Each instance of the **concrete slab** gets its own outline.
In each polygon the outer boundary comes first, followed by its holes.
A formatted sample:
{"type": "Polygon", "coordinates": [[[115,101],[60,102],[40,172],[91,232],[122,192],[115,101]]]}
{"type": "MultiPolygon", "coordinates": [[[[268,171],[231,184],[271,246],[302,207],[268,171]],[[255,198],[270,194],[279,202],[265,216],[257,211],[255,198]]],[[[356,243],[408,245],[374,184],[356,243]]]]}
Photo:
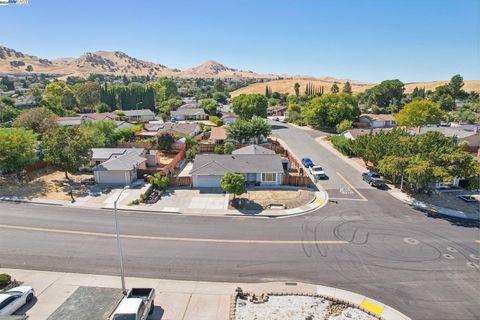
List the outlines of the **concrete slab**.
{"type": "Polygon", "coordinates": [[[37,292],[37,297],[38,301],[27,313],[29,316],[29,320],[44,320],[48,318],[58,307],[64,303],[69,296],[78,288],[78,286],[61,284],[52,284],[48,289],[39,294],[37,292]]]}
{"type": "Polygon", "coordinates": [[[164,313],[161,319],[164,320],[172,320],[183,319],[187,309],[190,300],[191,294],[187,293],[172,293],[158,292],[156,296],[155,303],[156,306],[159,306],[163,309],[164,313]]]}
{"type": "Polygon", "coordinates": [[[192,294],[183,320],[215,320],[213,319],[223,320],[228,319],[228,313],[225,315],[221,315],[220,312],[221,310],[220,305],[224,300],[218,295],[192,294]]]}

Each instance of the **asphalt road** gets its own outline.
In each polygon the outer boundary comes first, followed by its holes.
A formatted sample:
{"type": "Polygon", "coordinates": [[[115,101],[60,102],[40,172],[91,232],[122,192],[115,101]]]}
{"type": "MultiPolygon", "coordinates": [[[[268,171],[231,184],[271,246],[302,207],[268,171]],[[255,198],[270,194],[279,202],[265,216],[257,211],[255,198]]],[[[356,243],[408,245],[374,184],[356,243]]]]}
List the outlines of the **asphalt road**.
{"type": "MultiPolygon", "coordinates": [[[[359,185],[358,189],[368,201],[340,200],[308,215],[283,219],[229,218],[199,217],[122,212],[120,218],[122,234],[129,235],[123,239],[126,275],[161,278],[239,282],[276,281],[302,281],[332,286],[361,293],[388,304],[415,319],[480,319],[479,243],[480,237],[478,226],[427,217],[381,191],[361,186],[357,171],[350,176],[348,165],[327,155],[308,132],[292,128],[287,131],[303,139],[297,141],[291,148],[304,148],[304,152],[316,161],[322,160],[325,169],[338,171],[354,186],[359,185]],[[324,243],[339,240],[347,242],[324,243]]],[[[115,245],[113,213],[108,210],[90,210],[28,204],[0,203],[0,266],[5,267],[105,274],[118,274],[118,259],[115,245]]],[[[340,190],[346,181],[332,177],[328,190],[340,190]]]]}

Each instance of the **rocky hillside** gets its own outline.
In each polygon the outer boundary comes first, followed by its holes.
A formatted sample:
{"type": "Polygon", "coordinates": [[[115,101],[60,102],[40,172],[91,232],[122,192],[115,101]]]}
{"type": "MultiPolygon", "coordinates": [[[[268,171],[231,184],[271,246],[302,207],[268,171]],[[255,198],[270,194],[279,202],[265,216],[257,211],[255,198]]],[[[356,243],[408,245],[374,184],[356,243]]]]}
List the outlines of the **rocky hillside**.
{"type": "Polygon", "coordinates": [[[0,46],[0,73],[50,73],[68,75],[86,76],[93,73],[135,76],[144,76],[148,75],[152,77],[169,76],[179,77],[218,78],[240,78],[275,79],[279,77],[275,75],[264,75],[255,73],[251,71],[243,71],[227,67],[215,61],[208,61],[198,66],[183,71],[155,63],[134,58],[120,51],[111,52],[107,51],[99,51],[92,53],[86,53],[77,58],[65,58],[53,60],[43,59],[25,54],[12,49],[0,46]]]}

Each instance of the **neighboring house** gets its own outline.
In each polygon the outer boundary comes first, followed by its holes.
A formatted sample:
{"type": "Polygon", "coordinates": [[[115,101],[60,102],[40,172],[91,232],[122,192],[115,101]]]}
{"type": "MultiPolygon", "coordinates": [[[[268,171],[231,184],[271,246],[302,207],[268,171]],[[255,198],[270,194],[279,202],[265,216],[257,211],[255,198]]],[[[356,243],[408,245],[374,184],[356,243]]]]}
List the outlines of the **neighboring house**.
{"type": "Polygon", "coordinates": [[[204,120],[208,119],[208,116],[202,108],[180,108],[178,109],[170,112],[171,119],[172,118],[173,118],[178,121],[189,120],[204,120]]]}
{"type": "Polygon", "coordinates": [[[266,154],[268,155],[277,154],[272,150],[269,149],[253,144],[238,149],[233,151],[232,154],[252,154],[259,155],[266,154]]]}
{"type": "Polygon", "coordinates": [[[15,108],[20,109],[28,109],[33,108],[38,106],[38,105],[35,101],[35,99],[31,96],[20,96],[15,98],[15,108]]]}
{"type": "Polygon", "coordinates": [[[271,115],[278,116],[285,116],[287,111],[287,108],[289,107],[282,105],[276,105],[267,108],[267,114],[271,116],[271,115]]]}
{"type": "Polygon", "coordinates": [[[84,121],[99,121],[106,120],[119,121],[120,117],[117,115],[113,113],[107,112],[103,113],[92,113],[80,114],[79,116],[71,117],[61,117],[57,118],[57,123],[62,126],[80,126],[83,120],[84,121]]]}
{"type": "Polygon", "coordinates": [[[93,168],[96,183],[100,184],[117,185],[129,185],[137,179],[137,170],[146,168],[147,161],[145,149],[116,149],[107,148],[103,149],[92,149],[93,153],[92,160],[101,162],[93,168]],[[106,160],[102,161],[104,158],[110,155],[106,160]]]}
{"type": "Polygon", "coordinates": [[[369,134],[370,132],[374,134],[384,131],[388,131],[392,130],[392,128],[388,128],[364,129],[357,128],[355,129],[350,129],[346,131],[341,134],[342,135],[346,138],[351,140],[355,140],[357,137],[369,134]]]}
{"type": "Polygon", "coordinates": [[[130,128],[136,126],[132,124],[125,121],[116,121],[117,127],[116,126],[115,131],[128,128],[130,128]]]}
{"type": "Polygon", "coordinates": [[[222,127],[212,127],[211,130],[209,140],[209,142],[215,144],[219,143],[223,143],[227,138],[227,131],[225,126],[220,126],[222,127]]]}
{"type": "MultiPolygon", "coordinates": [[[[247,183],[259,185],[280,185],[282,182],[282,177],[284,173],[284,169],[280,155],[276,154],[271,154],[267,151],[261,152],[257,150],[258,153],[254,154],[248,153],[250,149],[241,151],[244,148],[236,150],[237,154],[228,155],[206,154],[200,154],[195,157],[191,171],[193,187],[202,188],[219,188],[221,179],[225,173],[230,172],[243,174],[247,183]]],[[[262,148],[257,146],[256,148],[262,148]]]]}
{"type": "Polygon", "coordinates": [[[452,127],[436,126],[429,126],[421,127],[420,130],[414,129],[409,130],[409,133],[416,135],[423,134],[432,131],[440,132],[447,137],[455,137],[455,144],[457,145],[462,142],[466,142],[467,146],[468,146],[467,151],[471,152],[475,152],[480,146],[480,133],[477,125],[463,125],[461,126],[452,127]]]}
{"type": "Polygon", "coordinates": [[[159,135],[166,133],[170,134],[174,136],[185,137],[189,136],[194,137],[198,135],[201,131],[201,126],[196,123],[165,123],[162,129],[161,128],[158,132],[159,135]]]}
{"type": "Polygon", "coordinates": [[[151,121],[155,120],[155,113],[149,109],[141,109],[137,110],[122,110],[122,111],[128,119],[151,121]]]}
{"type": "Polygon", "coordinates": [[[232,123],[236,121],[239,117],[239,116],[232,112],[226,112],[222,113],[221,119],[225,125],[231,124],[232,123]]]}
{"type": "Polygon", "coordinates": [[[359,126],[361,127],[380,128],[389,128],[395,126],[395,119],[393,115],[389,114],[362,114],[359,118],[359,126]]]}

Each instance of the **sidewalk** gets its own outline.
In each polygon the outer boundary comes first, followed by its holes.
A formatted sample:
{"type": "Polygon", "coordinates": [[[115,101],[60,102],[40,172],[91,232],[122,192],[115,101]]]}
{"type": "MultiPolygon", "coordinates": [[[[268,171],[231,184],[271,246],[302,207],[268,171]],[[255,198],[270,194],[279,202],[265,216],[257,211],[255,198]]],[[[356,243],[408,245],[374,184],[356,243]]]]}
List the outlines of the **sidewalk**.
{"type": "MultiPolygon", "coordinates": [[[[388,192],[390,195],[403,202],[423,210],[432,212],[433,213],[447,216],[455,218],[459,218],[473,220],[480,220],[480,214],[474,214],[448,208],[437,206],[420,201],[419,201],[397,188],[393,185],[388,184],[389,189],[388,192]]],[[[330,151],[338,156],[342,160],[350,165],[361,173],[367,171],[367,169],[363,167],[354,160],[349,158],[341,153],[337,150],[330,144],[325,142],[324,137],[320,137],[314,140],[330,151]]]]}
{"type": "MultiPolygon", "coordinates": [[[[150,319],[175,320],[179,319],[186,320],[226,320],[230,319],[230,303],[236,288],[241,287],[244,292],[265,293],[287,293],[316,294],[331,298],[345,301],[361,307],[361,308],[386,320],[408,320],[409,318],[401,313],[379,302],[355,293],[334,288],[302,283],[271,282],[267,283],[224,283],[193,281],[181,281],[157,279],[126,277],[126,288],[139,287],[153,287],[156,291],[155,305],[160,307],[150,319]]],[[[53,313],[80,287],[115,288],[120,288],[120,278],[116,276],[97,275],[10,269],[1,268],[0,273],[10,273],[17,281],[23,281],[25,285],[34,287],[38,301],[26,312],[30,320],[45,320],[53,313]]]]}
{"type": "MultiPolygon", "coordinates": [[[[316,191],[314,197],[310,203],[297,208],[273,210],[246,210],[241,212],[237,210],[227,209],[206,209],[190,208],[168,207],[160,207],[149,205],[128,205],[133,199],[138,199],[139,195],[135,195],[129,194],[124,197],[122,196],[117,206],[117,210],[130,211],[137,211],[146,212],[154,214],[178,214],[194,216],[210,216],[223,217],[227,216],[234,217],[255,217],[276,218],[302,215],[319,209],[328,203],[328,194],[324,191],[316,191]]],[[[74,203],[67,201],[43,199],[38,198],[34,199],[29,199],[13,197],[0,197],[0,201],[34,203],[41,204],[90,209],[107,209],[112,210],[114,209],[112,200],[108,203],[95,201],[94,198],[83,199],[74,203]]],[[[115,192],[109,199],[118,196],[115,192]]]]}

